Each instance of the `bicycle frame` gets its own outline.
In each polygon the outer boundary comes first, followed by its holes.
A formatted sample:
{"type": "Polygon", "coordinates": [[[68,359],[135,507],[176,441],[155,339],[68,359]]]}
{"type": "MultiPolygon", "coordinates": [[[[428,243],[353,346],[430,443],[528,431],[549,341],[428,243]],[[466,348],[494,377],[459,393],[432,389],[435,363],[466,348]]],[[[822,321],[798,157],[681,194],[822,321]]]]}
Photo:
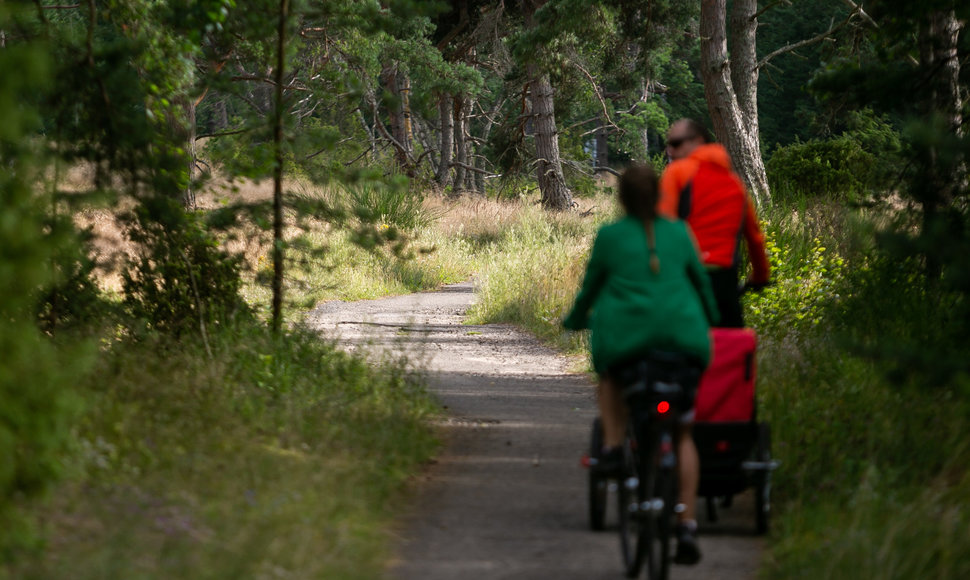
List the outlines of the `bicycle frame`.
{"type": "Polygon", "coordinates": [[[645,564],[650,580],[667,578],[671,559],[669,538],[673,516],[678,511],[676,503],[677,483],[677,459],[675,451],[675,433],[682,410],[684,389],[677,381],[653,379],[648,365],[641,365],[635,381],[626,384],[623,393],[630,413],[626,449],[628,475],[621,480],[619,488],[621,549],[628,578],[637,577],[645,564]]]}

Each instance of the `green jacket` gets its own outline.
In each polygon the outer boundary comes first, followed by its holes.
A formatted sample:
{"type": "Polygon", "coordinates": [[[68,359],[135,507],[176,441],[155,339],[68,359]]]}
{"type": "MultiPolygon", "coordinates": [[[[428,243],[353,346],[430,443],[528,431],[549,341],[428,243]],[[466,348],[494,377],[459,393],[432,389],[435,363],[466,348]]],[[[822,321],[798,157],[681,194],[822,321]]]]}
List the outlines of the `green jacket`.
{"type": "Polygon", "coordinates": [[[600,374],[619,361],[657,349],[694,355],[707,365],[711,355],[709,328],[719,317],[707,274],[700,261],[693,238],[684,222],[658,218],[654,222],[656,249],[660,267],[656,275],[650,269],[646,232],[643,223],[628,216],[600,229],[594,243],[583,283],[572,310],[563,321],[563,326],[571,330],[591,329],[591,351],[594,368],[600,374]]]}

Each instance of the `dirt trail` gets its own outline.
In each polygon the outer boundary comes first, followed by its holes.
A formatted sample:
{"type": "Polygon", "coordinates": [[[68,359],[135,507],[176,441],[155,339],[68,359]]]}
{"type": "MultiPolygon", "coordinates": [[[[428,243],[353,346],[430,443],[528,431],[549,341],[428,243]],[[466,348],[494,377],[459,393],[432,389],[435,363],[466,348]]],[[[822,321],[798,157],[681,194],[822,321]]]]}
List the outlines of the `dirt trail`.
{"type": "MultiPolygon", "coordinates": [[[[586,514],[586,472],[578,466],[596,408],[593,388],[586,377],[568,373],[565,359],[509,325],[462,326],[465,311],[475,299],[471,282],[444,287],[443,291],[352,303],[325,303],[310,314],[307,322],[329,334],[337,334],[350,349],[362,344],[405,351],[423,357],[431,374],[431,386],[446,410],[444,451],[426,475],[416,500],[397,530],[400,541],[387,577],[400,580],[547,579],[622,579],[617,535],[611,531],[595,533],[588,530],[586,514]]],[[[740,497],[716,525],[701,521],[703,562],[694,568],[674,567],[672,579],[754,579],[762,544],[753,534],[754,520],[750,497],[740,497]]],[[[610,521],[615,523],[615,511],[611,505],[610,521]]]]}

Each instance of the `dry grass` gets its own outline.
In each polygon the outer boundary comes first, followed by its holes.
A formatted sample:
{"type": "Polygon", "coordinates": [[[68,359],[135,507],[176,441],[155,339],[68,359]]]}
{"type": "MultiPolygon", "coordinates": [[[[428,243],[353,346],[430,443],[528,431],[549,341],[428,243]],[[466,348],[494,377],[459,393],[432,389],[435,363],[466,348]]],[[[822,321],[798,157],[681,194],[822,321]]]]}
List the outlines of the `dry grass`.
{"type": "MultiPolygon", "coordinates": [[[[294,312],[325,300],[370,298],[433,288],[441,284],[466,278],[495,261],[494,257],[483,261],[484,252],[525,221],[551,219],[559,227],[575,231],[584,222],[601,220],[595,214],[613,215],[613,204],[603,196],[577,199],[577,210],[556,215],[543,212],[534,199],[496,200],[470,195],[454,199],[438,193],[428,193],[421,204],[425,213],[434,218],[433,224],[407,233],[413,258],[406,262],[393,258],[388,251],[369,252],[355,247],[346,229],[322,219],[303,216],[297,226],[297,215],[287,212],[284,236],[289,242],[301,237],[326,256],[309,258],[305,251],[292,250],[287,253],[291,263],[304,263],[300,268],[288,268],[287,293],[295,307],[294,312]]],[[[122,199],[112,208],[87,208],[74,215],[77,226],[90,229],[93,236],[92,251],[96,264],[95,276],[100,288],[112,294],[122,290],[122,272],[125,261],[137,255],[138,250],[127,237],[118,215],[134,206],[134,200],[122,199]]],[[[272,267],[272,232],[244,220],[223,235],[223,248],[244,261],[244,297],[252,304],[266,304],[269,298],[269,288],[257,281],[265,278],[272,267]]],[[[273,186],[271,181],[230,180],[214,174],[196,190],[196,205],[202,211],[212,211],[226,206],[264,204],[272,200],[273,186]]],[[[90,167],[78,166],[59,173],[57,180],[58,190],[84,192],[93,189],[94,172],[90,167]]],[[[286,194],[334,200],[341,195],[340,190],[312,184],[302,180],[289,180],[283,185],[286,194]]]]}

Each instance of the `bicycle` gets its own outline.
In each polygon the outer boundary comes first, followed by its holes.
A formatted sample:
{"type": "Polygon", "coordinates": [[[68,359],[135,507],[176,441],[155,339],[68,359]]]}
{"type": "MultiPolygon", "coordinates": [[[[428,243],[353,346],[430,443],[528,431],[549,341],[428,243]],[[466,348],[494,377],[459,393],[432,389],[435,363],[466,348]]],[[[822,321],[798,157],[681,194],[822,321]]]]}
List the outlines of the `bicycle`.
{"type": "MultiPolygon", "coordinates": [[[[702,369],[688,357],[678,353],[654,352],[648,356],[610,369],[611,377],[623,395],[629,412],[629,419],[624,450],[624,466],[616,482],[622,559],[627,577],[636,578],[645,566],[649,580],[662,580],[667,577],[672,557],[670,539],[674,518],[677,511],[677,459],[674,447],[680,415],[690,406],[702,369]]],[[[610,485],[607,478],[591,470],[590,481],[590,519],[592,529],[602,529],[607,491],[610,485]]],[[[592,443],[597,451],[599,423],[594,421],[592,443]]]]}

